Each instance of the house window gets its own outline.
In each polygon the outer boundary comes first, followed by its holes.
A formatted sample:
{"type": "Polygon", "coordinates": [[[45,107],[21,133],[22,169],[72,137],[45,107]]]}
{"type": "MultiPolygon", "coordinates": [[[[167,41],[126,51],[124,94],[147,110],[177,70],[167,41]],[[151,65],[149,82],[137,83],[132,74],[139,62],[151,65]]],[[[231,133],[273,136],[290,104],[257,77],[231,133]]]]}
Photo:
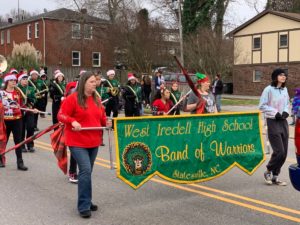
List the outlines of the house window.
{"type": "Polygon", "coordinates": [[[81,65],[81,61],[80,63],[81,60],[81,58],[80,55],[81,57],[80,51],[72,51],[72,66],[79,66],[81,65]]]}
{"type": "Polygon", "coordinates": [[[5,44],[4,43],[4,35],[5,35],[3,30],[2,32],[1,30],[1,45],[5,44]]]}
{"type": "Polygon", "coordinates": [[[288,47],[288,35],[286,34],[282,34],[284,35],[280,35],[280,39],[279,43],[280,41],[280,46],[279,47],[281,48],[288,47]]]}
{"type": "Polygon", "coordinates": [[[80,31],[80,24],[76,23],[73,23],[72,26],[72,38],[75,39],[80,39],[81,36],[80,31]]]}
{"type": "Polygon", "coordinates": [[[262,71],[258,70],[254,70],[253,75],[253,82],[261,82],[262,75],[262,71]]]}
{"type": "Polygon", "coordinates": [[[39,22],[35,23],[35,38],[39,38],[39,23],[37,23],[39,22]]]}
{"type": "Polygon", "coordinates": [[[84,27],[84,38],[87,39],[92,39],[92,29],[93,29],[92,25],[85,24],[84,27]]]}
{"type": "Polygon", "coordinates": [[[93,67],[100,67],[101,65],[101,53],[99,52],[93,52],[92,55],[92,63],[93,67]]]}
{"type": "Polygon", "coordinates": [[[27,25],[27,40],[30,40],[31,38],[31,24],[27,25]]]}
{"type": "Polygon", "coordinates": [[[7,30],[7,44],[10,44],[10,30],[7,30]]]}
{"type": "Polygon", "coordinates": [[[261,49],[261,37],[257,37],[253,38],[253,49],[256,50],[261,49]]]}

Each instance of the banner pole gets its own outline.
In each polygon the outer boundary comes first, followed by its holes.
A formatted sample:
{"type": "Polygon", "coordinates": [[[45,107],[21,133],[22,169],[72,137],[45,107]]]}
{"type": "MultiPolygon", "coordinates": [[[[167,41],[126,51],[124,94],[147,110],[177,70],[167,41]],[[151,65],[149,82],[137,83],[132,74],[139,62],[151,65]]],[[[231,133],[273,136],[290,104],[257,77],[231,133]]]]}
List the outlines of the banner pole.
{"type": "MultiPolygon", "coordinates": [[[[110,165],[112,171],[114,169],[113,162],[112,150],[111,135],[111,129],[109,129],[108,132],[109,149],[110,161],[110,165]]],[[[113,115],[113,112],[112,111],[109,118],[112,122],[113,115]]]]}

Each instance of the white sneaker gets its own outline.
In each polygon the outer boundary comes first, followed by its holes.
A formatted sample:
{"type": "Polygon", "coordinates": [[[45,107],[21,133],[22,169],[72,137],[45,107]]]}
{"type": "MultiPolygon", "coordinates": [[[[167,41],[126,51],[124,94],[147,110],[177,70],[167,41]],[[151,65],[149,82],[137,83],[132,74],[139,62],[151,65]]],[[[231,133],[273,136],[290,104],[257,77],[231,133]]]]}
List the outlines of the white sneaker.
{"type": "Polygon", "coordinates": [[[283,181],[279,180],[280,179],[276,176],[273,176],[272,180],[272,184],[282,186],[287,186],[287,183],[283,181]]]}
{"type": "Polygon", "coordinates": [[[78,181],[77,174],[69,174],[69,182],[74,183],[76,183],[77,185],[78,181]]]}

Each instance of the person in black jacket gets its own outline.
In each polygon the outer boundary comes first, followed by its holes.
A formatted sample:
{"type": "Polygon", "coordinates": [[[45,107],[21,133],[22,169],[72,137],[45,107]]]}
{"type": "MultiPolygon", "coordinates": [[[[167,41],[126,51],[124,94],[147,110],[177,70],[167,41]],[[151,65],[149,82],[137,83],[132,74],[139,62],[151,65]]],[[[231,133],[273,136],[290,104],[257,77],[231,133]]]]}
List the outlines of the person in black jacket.
{"type": "Polygon", "coordinates": [[[64,79],[64,75],[60,70],[56,70],[54,73],[54,79],[51,83],[49,88],[50,96],[53,101],[52,106],[52,120],[53,124],[59,123],[58,122],[57,115],[59,111],[62,97],[64,97],[65,87],[66,85],[64,79]]]}
{"type": "Polygon", "coordinates": [[[213,80],[212,92],[214,95],[216,103],[217,111],[220,112],[221,112],[221,96],[223,92],[223,82],[221,80],[220,74],[217,74],[214,81],[213,80]]]}
{"type": "Polygon", "coordinates": [[[124,86],[122,95],[125,101],[125,107],[124,105],[125,112],[125,116],[127,117],[136,116],[140,116],[140,114],[142,103],[142,91],[141,86],[137,81],[136,77],[131,73],[128,73],[128,81],[127,85],[124,86]]]}

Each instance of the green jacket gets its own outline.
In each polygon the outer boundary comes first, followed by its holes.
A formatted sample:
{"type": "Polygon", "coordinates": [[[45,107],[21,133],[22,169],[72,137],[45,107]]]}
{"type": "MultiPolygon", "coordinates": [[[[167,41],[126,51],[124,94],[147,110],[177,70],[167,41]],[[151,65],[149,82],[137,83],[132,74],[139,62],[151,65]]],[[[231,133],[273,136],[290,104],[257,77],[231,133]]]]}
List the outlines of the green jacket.
{"type": "Polygon", "coordinates": [[[37,100],[35,94],[34,88],[28,85],[25,87],[20,84],[18,84],[17,88],[20,92],[22,97],[22,101],[23,105],[24,105],[31,108],[32,107],[33,107],[37,100]]]}
{"type": "Polygon", "coordinates": [[[0,78],[0,89],[3,89],[4,85],[3,80],[4,79],[0,78]],[[3,85],[3,86],[2,87],[2,85],[3,85]]]}
{"type": "Polygon", "coordinates": [[[171,90],[170,98],[174,105],[179,101],[181,96],[181,92],[177,90],[178,91],[175,91],[171,90]]]}
{"type": "Polygon", "coordinates": [[[99,87],[97,87],[96,90],[99,94],[101,98],[102,101],[108,98],[109,98],[108,89],[110,88],[101,86],[99,87]]]}

